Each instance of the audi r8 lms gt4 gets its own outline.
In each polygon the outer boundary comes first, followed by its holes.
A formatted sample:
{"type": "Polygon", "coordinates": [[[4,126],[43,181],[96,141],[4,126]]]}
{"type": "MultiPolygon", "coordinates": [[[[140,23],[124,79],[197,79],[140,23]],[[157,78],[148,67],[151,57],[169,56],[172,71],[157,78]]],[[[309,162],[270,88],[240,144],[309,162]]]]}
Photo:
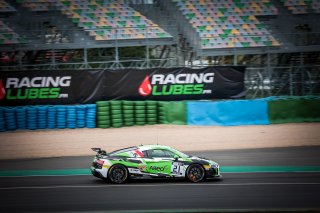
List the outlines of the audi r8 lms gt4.
{"type": "Polygon", "coordinates": [[[218,163],[208,159],[192,156],[190,156],[179,151],[167,146],[155,145],[143,145],[139,146],[130,147],[114,151],[109,153],[99,148],[91,148],[97,153],[92,162],[91,171],[94,176],[99,178],[106,179],[113,183],[124,183],[130,178],[144,177],[159,178],[185,178],[192,182],[200,182],[207,178],[219,178],[221,177],[218,163]]]}

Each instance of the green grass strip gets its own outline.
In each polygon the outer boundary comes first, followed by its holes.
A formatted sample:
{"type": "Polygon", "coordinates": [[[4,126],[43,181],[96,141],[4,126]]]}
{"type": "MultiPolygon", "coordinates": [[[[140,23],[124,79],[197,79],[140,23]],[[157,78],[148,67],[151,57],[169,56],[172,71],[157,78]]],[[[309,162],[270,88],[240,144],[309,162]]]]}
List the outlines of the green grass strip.
{"type": "Polygon", "coordinates": [[[251,173],[258,172],[320,172],[320,166],[224,166],[222,167],[221,168],[221,172],[237,172],[242,173],[240,172],[247,173],[253,172],[251,173]]]}
{"type": "MultiPolygon", "coordinates": [[[[224,166],[220,168],[222,173],[246,173],[279,172],[320,172],[320,166],[224,166]]],[[[12,176],[16,177],[27,176],[61,176],[84,175],[90,175],[91,173],[89,168],[85,169],[73,169],[51,170],[12,170],[0,171],[0,177],[8,177],[12,176]]]]}

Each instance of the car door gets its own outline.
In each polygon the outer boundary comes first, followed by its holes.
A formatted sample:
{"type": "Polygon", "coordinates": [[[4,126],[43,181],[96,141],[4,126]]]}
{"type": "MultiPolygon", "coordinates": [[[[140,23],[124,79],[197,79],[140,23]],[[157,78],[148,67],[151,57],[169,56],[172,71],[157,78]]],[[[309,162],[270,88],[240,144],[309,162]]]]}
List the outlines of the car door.
{"type": "Polygon", "coordinates": [[[145,151],[145,161],[147,165],[146,172],[150,173],[151,174],[157,174],[162,175],[160,174],[167,175],[171,175],[172,163],[174,160],[174,153],[168,150],[162,149],[151,149],[145,151]]]}

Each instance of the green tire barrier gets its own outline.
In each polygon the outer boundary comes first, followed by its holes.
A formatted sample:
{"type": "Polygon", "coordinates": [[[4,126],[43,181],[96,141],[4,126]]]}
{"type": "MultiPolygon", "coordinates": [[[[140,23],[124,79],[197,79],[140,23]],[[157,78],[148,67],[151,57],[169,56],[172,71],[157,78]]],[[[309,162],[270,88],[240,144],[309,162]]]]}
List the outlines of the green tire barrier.
{"type": "Polygon", "coordinates": [[[97,127],[100,128],[110,128],[112,126],[108,125],[105,125],[101,124],[97,127]]]}
{"type": "Polygon", "coordinates": [[[111,110],[116,111],[116,110],[121,111],[122,106],[120,105],[111,105],[111,110]]]}
{"type": "Polygon", "coordinates": [[[122,119],[120,118],[113,118],[111,119],[112,123],[122,123],[122,119]]]}
{"type": "Polygon", "coordinates": [[[134,122],[134,118],[124,118],[124,122],[134,122]]]}
{"type": "MultiPolygon", "coordinates": [[[[156,101],[98,101],[96,105],[97,107],[97,118],[96,116],[97,127],[103,128],[107,128],[138,125],[167,124],[174,124],[185,125],[188,123],[187,118],[187,106],[187,102],[183,101],[162,102],[156,101]]],[[[268,118],[271,124],[301,122],[320,122],[320,97],[281,97],[270,97],[263,99],[268,101],[268,118]]],[[[201,102],[205,104],[207,102],[201,102]]],[[[20,119],[22,122],[23,118],[20,119]]]]}
{"type": "Polygon", "coordinates": [[[146,118],[146,114],[137,114],[133,117],[138,118],[146,118]]]}
{"type": "Polygon", "coordinates": [[[122,110],[117,110],[119,109],[115,110],[117,109],[112,109],[111,112],[111,114],[118,115],[118,114],[122,114],[122,110]]]}
{"type": "Polygon", "coordinates": [[[113,114],[111,115],[112,119],[122,119],[122,114],[113,114]]]}
{"type": "Polygon", "coordinates": [[[150,113],[145,115],[148,117],[157,117],[158,114],[156,113],[150,113]]]}
{"type": "Polygon", "coordinates": [[[135,120],[137,122],[145,122],[146,120],[146,118],[144,117],[136,117],[135,120]]]}
{"type": "Polygon", "coordinates": [[[101,112],[109,112],[110,108],[109,106],[100,106],[102,107],[97,107],[100,113],[101,112]]]}
{"type": "Polygon", "coordinates": [[[97,124],[100,125],[110,125],[110,120],[106,120],[102,121],[98,121],[97,124]]]}
{"type": "Polygon", "coordinates": [[[123,110],[123,113],[126,114],[133,114],[134,112],[134,110],[123,110]]]}
{"type": "Polygon", "coordinates": [[[123,109],[126,110],[133,110],[134,108],[134,106],[132,105],[123,105],[123,109]]]}
{"type": "Polygon", "coordinates": [[[156,105],[148,105],[147,108],[147,110],[158,110],[158,106],[156,105]]]}
{"type": "Polygon", "coordinates": [[[102,116],[97,116],[97,120],[99,121],[100,120],[110,120],[111,116],[109,115],[100,115],[102,116]]]}
{"type": "Polygon", "coordinates": [[[121,105],[120,106],[122,105],[122,101],[111,101],[109,102],[111,106],[121,105]]]}
{"type": "Polygon", "coordinates": [[[109,111],[98,111],[97,114],[97,116],[109,116],[110,115],[109,111]]]}
{"type": "Polygon", "coordinates": [[[122,103],[123,105],[127,105],[130,106],[134,105],[134,101],[129,101],[123,100],[122,103]]]}
{"type": "Polygon", "coordinates": [[[128,118],[133,119],[134,117],[134,115],[132,114],[123,114],[123,118],[126,119],[128,118]]]}
{"type": "Polygon", "coordinates": [[[151,110],[149,109],[145,112],[148,114],[156,114],[157,112],[158,111],[153,109],[151,110]]]}
{"type": "Polygon", "coordinates": [[[144,111],[145,110],[145,106],[140,106],[139,105],[135,106],[135,108],[136,112],[137,110],[144,111]]]}
{"type": "Polygon", "coordinates": [[[97,101],[96,103],[97,107],[103,107],[108,106],[111,104],[107,101],[97,101]]]}
{"type": "Polygon", "coordinates": [[[320,122],[320,99],[312,99],[302,98],[298,99],[294,98],[296,99],[280,100],[268,101],[269,119],[271,124],[287,123],[300,122],[320,122]]]}
{"type": "Polygon", "coordinates": [[[121,123],[116,123],[111,125],[113,126],[111,127],[118,128],[123,127],[123,124],[121,123]]]}
{"type": "Polygon", "coordinates": [[[135,110],[135,113],[138,114],[145,114],[145,110],[142,110],[138,109],[140,110],[135,110]]]}
{"type": "Polygon", "coordinates": [[[142,125],[146,125],[146,123],[144,122],[137,122],[134,124],[141,126],[142,125]]]}
{"type": "Polygon", "coordinates": [[[134,105],[137,106],[145,106],[146,104],[146,102],[144,101],[134,101],[134,105]]]}
{"type": "Polygon", "coordinates": [[[186,125],[187,123],[187,114],[186,103],[185,101],[181,101],[179,102],[159,102],[159,119],[160,123],[167,124],[171,124],[186,125]]]}

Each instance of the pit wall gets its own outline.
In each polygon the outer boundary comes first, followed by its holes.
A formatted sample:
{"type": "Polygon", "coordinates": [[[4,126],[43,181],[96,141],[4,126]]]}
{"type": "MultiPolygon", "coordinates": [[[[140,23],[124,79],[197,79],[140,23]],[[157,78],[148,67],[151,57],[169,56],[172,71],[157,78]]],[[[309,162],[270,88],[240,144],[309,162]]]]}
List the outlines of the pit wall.
{"type": "Polygon", "coordinates": [[[22,129],[43,129],[86,128],[116,128],[128,126],[142,125],[165,124],[208,126],[225,126],[248,125],[261,125],[285,123],[308,122],[320,122],[320,97],[311,97],[271,97],[253,100],[201,101],[178,101],[170,102],[148,101],[99,101],[95,104],[79,105],[56,105],[12,107],[0,107],[0,131],[6,131],[22,129]]]}

